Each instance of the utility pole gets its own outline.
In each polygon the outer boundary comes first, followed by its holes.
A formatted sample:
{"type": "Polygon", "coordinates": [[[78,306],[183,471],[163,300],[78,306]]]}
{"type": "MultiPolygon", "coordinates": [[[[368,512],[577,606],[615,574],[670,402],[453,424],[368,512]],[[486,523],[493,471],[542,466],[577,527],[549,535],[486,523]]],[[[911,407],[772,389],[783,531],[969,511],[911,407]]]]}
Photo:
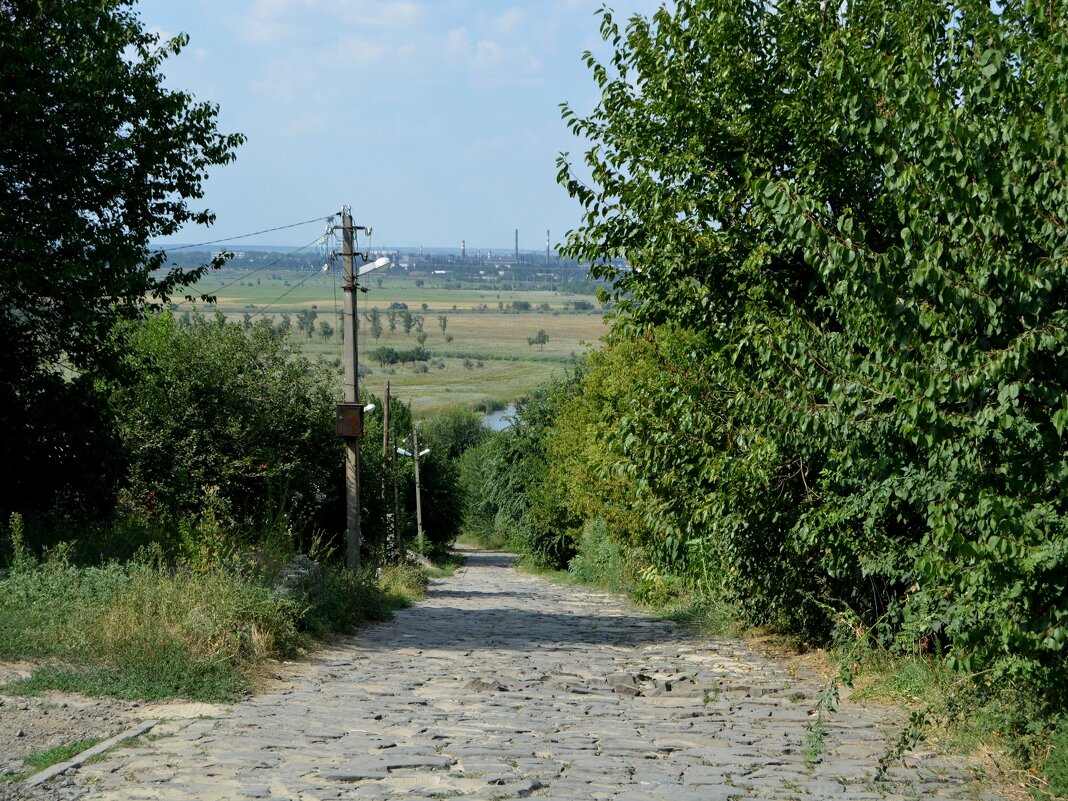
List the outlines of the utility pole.
{"type": "MultiPolygon", "coordinates": [[[[387,381],[385,389],[383,417],[383,469],[390,456],[389,447],[390,441],[391,382],[387,381]]],[[[399,545],[397,537],[397,521],[395,516],[387,514],[387,559],[393,558],[399,551],[399,545]]],[[[382,474],[382,494],[383,504],[386,504],[387,481],[386,472],[384,468],[382,474]]],[[[395,468],[395,454],[392,461],[395,468]]]]}
{"type": "Polygon", "coordinates": [[[388,448],[389,442],[390,418],[391,388],[391,382],[387,380],[384,397],[383,440],[383,456],[386,457],[390,454],[388,448]]]}
{"type": "Polygon", "coordinates": [[[403,561],[403,556],[405,549],[400,529],[401,520],[400,515],[400,500],[398,482],[397,451],[397,438],[395,433],[391,433],[391,452],[393,493],[393,510],[394,530],[396,534],[397,543],[398,547],[397,552],[398,561],[403,561]]]}
{"type": "Polygon", "coordinates": [[[420,554],[424,554],[424,535],[422,522],[421,501],[421,493],[420,472],[419,465],[420,455],[417,430],[413,427],[412,438],[413,436],[413,451],[415,478],[415,490],[417,525],[417,547],[420,554]]]}
{"type": "MultiPolygon", "coordinates": [[[[346,347],[344,366],[344,396],[346,404],[358,405],[358,350],[356,316],[356,297],[357,285],[354,267],[354,232],[351,214],[348,205],[342,210],[342,246],[344,302],[344,340],[346,347]]],[[[362,433],[362,407],[357,407],[358,422],[355,428],[356,434],[345,436],[346,518],[346,566],[352,570],[360,566],[360,550],[362,543],[359,488],[359,438],[362,433]]]]}

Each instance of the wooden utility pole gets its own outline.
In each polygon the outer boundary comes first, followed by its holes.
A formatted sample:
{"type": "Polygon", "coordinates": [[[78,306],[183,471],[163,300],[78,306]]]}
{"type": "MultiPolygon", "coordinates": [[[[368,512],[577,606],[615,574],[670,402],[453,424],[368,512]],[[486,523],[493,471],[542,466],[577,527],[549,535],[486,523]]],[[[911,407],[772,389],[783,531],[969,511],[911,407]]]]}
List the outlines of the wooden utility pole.
{"type": "Polygon", "coordinates": [[[413,436],[413,451],[415,479],[415,492],[417,524],[417,547],[420,554],[424,554],[424,537],[421,508],[421,490],[419,462],[420,461],[418,435],[417,430],[413,427],[412,438],[413,436]]]}
{"type": "MultiPolygon", "coordinates": [[[[354,267],[354,232],[351,214],[348,205],[342,210],[342,246],[344,302],[344,342],[347,347],[344,362],[344,395],[346,403],[355,404],[359,402],[358,387],[358,330],[356,321],[357,305],[356,299],[357,285],[354,267]]],[[[351,570],[360,566],[360,551],[362,543],[359,488],[359,436],[345,436],[346,515],[346,564],[351,570]]]]}

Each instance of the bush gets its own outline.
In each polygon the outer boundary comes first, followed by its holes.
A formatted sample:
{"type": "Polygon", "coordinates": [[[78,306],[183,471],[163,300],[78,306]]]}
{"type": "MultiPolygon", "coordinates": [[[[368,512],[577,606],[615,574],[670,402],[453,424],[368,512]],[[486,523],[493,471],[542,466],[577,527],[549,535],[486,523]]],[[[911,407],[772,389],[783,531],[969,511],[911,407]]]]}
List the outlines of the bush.
{"type": "Polygon", "coordinates": [[[386,618],[391,610],[410,603],[425,591],[427,577],[417,568],[388,570],[380,583],[371,568],[353,571],[326,560],[321,561],[322,589],[317,596],[300,601],[280,597],[272,585],[278,561],[261,552],[212,564],[168,566],[158,546],[147,548],[132,562],[80,567],[70,561],[71,546],[59,544],[43,562],[31,557],[23,542],[21,521],[15,517],[12,527],[13,558],[8,576],[0,578],[0,659],[52,660],[28,680],[4,687],[8,692],[33,692],[56,689],[129,698],[160,699],[180,697],[202,700],[232,700],[248,689],[263,660],[292,656],[307,644],[309,634],[321,637],[350,633],[359,626],[386,618]]]}
{"type": "Polygon", "coordinates": [[[1062,717],[1058,722],[1050,741],[1045,761],[1042,767],[1042,775],[1044,782],[1044,791],[1054,798],[1068,798],[1068,719],[1062,717]]]}
{"type": "Polygon", "coordinates": [[[402,363],[426,362],[430,358],[429,353],[425,348],[420,345],[415,348],[397,351],[397,360],[402,363]]]}
{"type": "Polygon", "coordinates": [[[168,312],[129,328],[128,381],[113,387],[111,401],[130,465],[124,495],[126,510],[149,520],[197,519],[209,509],[224,527],[252,532],[269,528],[280,515],[295,528],[313,526],[334,498],[342,462],[334,431],[336,385],[328,369],[311,363],[263,320],[247,331],[240,325],[193,316],[188,325],[179,325],[168,312]]]}
{"type": "Polygon", "coordinates": [[[368,354],[368,358],[372,361],[382,366],[390,365],[398,363],[400,359],[398,351],[394,348],[386,346],[381,346],[374,349],[368,354]]]}
{"type": "Polygon", "coordinates": [[[420,461],[424,527],[429,545],[433,551],[440,553],[453,543],[461,531],[463,511],[463,493],[460,483],[459,457],[479,444],[486,433],[477,414],[463,407],[448,407],[433,411],[421,422],[419,432],[420,446],[429,448],[430,453],[420,461]]]}
{"type": "Polygon", "coordinates": [[[396,605],[392,603],[376,579],[373,568],[350,570],[339,565],[326,563],[320,565],[322,574],[322,591],[305,613],[303,620],[309,631],[320,636],[351,633],[360,626],[385,619],[396,605]]]}
{"type": "Polygon", "coordinates": [[[614,52],[602,63],[588,59],[603,98],[588,116],[563,111],[574,134],[592,140],[586,156],[598,175],[592,186],[562,160],[559,179],[586,211],[562,251],[612,282],[621,325],[653,350],[653,379],[636,386],[614,418],[612,440],[638,490],[647,527],[661,536],[656,562],[727,593],[751,622],[774,622],[815,640],[849,619],[890,647],[925,640],[945,647],[951,664],[986,687],[1027,686],[1047,714],[1068,710],[1067,508],[1064,489],[1068,388],[1063,219],[1068,218],[1068,139],[1061,110],[1068,85],[1060,6],[1029,2],[955,4],[932,0],[901,4],[748,4],[690,1],[622,25],[604,9],[601,34],[614,52]]]}
{"type": "Polygon", "coordinates": [[[617,592],[634,593],[636,584],[629,568],[627,557],[619,541],[611,536],[603,519],[596,518],[586,522],[578,539],[576,547],[577,552],[568,565],[568,572],[581,582],[598,586],[617,592]]]}
{"type": "Polygon", "coordinates": [[[155,554],[124,565],[113,563],[99,567],[78,567],[70,564],[68,547],[59,547],[42,564],[22,562],[0,584],[0,653],[5,658],[56,658],[68,667],[46,669],[28,688],[80,689],[131,698],[193,697],[208,700],[231,700],[247,687],[252,667],[265,658],[291,655],[303,641],[297,627],[300,609],[289,603],[276,600],[270,589],[219,570],[204,572],[170,571],[155,554]]]}
{"type": "Polygon", "coordinates": [[[504,539],[539,566],[563,569],[575,554],[576,521],[569,513],[564,501],[549,482],[548,446],[551,429],[559,404],[575,390],[578,385],[572,380],[565,380],[537,393],[517,406],[514,424],[508,428],[488,436],[484,445],[472,449],[462,461],[459,475],[463,489],[464,526],[471,535],[485,542],[496,542],[504,539]]]}

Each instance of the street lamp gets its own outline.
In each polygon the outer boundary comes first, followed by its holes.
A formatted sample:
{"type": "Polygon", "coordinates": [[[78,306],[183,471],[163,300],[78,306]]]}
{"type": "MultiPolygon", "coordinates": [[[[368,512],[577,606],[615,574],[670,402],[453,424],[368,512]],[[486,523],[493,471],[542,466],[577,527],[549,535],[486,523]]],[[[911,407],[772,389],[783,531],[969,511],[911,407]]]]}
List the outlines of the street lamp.
{"type": "Polygon", "coordinates": [[[431,452],[429,448],[419,450],[417,430],[413,428],[412,435],[412,451],[410,452],[402,448],[396,448],[397,452],[414,460],[417,527],[417,546],[419,553],[423,555],[425,542],[422,521],[421,500],[420,459],[431,452]]]}

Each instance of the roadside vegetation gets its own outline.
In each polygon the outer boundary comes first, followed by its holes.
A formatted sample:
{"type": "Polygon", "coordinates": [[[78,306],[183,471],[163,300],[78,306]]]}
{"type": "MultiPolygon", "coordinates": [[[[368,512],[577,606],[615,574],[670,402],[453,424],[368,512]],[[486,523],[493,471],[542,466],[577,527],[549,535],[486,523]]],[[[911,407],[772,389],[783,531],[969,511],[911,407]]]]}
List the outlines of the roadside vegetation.
{"type": "MultiPolygon", "coordinates": [[[[5,693],[63,689],[128,698],[233,699],[250,688],[265,661],[294,656],[321,639],[343,634],[421,596],[427,584],[425,570],[405,564],[404,552],[415,541],[414,480],[411,460],[383,458],[381,418],[369,427],[363,459],[364,570],[346,570],[342,557],[342,453],[334,434],[335,385],[331,375],[293,351],[288,339],[265,324],[247,331],[221,318],[181,321],[165,313],[125,325],[126,365],[123,382],[97,390],[109,400],[112,450],[98,450],[94,458],[113,475],[105,504],[99,495],[88,508],[69,505],[12,513],[0,533],[7,569],[0,569],[0,658],[33,660],[43,665],[30,679],[5,687],[5,693]],[[279,590],[279,573],[297,552],[312,555],[319,563],[321,582],[292,594],[279,590]],[[387,552],[386,531],[395,532],[399,546],[387,552]]],[[[424,440],[433,450],[422,461],[423,505],[429,555],[440,558],[456,533],[451,454],[457,438],[477,439],[482,427],[475,413],[457,409],[426,419],[424,440]]],[[[395,403],[392,430],[402,440],[414,424],[406,406],[395,403]]]]}
{"type": "MultiPolygon", "coordinates": [[[[911,706],[899,753],[920,737],[956,730],[969,743],[1010,755],[1038,796],[1068,795],[1068,507],[1066,501],[1068,218],[1068,66],[1063,1],[742,4],[731,0],[682,0],[624,25],[600,11],[609,61],[586,56],[603,100],[585,117],[564,106],[565,123],[590,145],[581,176],[562,155],[558,180],[583,210],[564,252],[609,285],[593,310],[614,309],[602,347],[575,361],[571,351],[601,317],[510,296],[460,312],[457,290],[436,289],[412,316],[383,280],[380,302],[364,307],[361,339],[377,353],[372,383],[442,371],[456,379],[418,424],[426,553],[440,557],[458,535],[520,551],[529,562],[716,625],[759,627],[836,650],[840,684],[911,706]],[[508,430],[489,435],[465,403],[490,396],[474,377],[515,358],[556,378],[529,393],[508,430]]],[[[243,296],[217,315],[165,311],[214,265],[172,270],[148,242],[212,216],[194,209],[208,166],[230,162],[244,138],[217,132],[215,109],[163,88],[159,66],[185,44],[147,34],[125,4],[64,3],[13,15],[0,40],[5,59],[2,170],[21,177],[0,221],[0,591],[0,657],[39,660],[42,670],[5,690],[72,689],[131,697],[235,698],[254,684],[259,665],[374,619],[423,590],[427,574],[404,563],[416,538],[414,468],[395,448],[414,450],[412,406],[394,402],[388,432],[373,414],[361,443],[364,571],[340,564],[342,457],[333,433],[338,329],[312,302],[270,320],[253,317],[243,296]],[[278,571],[298,552],[320,560],[322,586],[278,593],[278,571]],[[110,115],[70,129],[67,107],[110,115]]]]}
{"type": "Polygon", "coordinates": [[[1062,746],[1068,729],[1066,435],[1065,229],[1068,201],[1064,4],[925,2],[769,5],[690,1],[622,25],[602,10],[602,33],[615,55],[603,63],[587,56],[603,100],[587,117],[564,108],[567,125],[594,144],[586,156],[592,185],[561,158],[559,180],[585,211],[565,250],[612,283],[616,313],[608,340],[572,378],[555,383],[519,409],[517,425],[464,457],[470,534],[490,543],[505,538],[535,564],[561,568],[651,601],[678,595],[807,642],[837,646],[843,684],[882,674],[881,691],[915,704],[902,744],[936,731],[935,723],[968,731],[1016,759],[1036,792],[1063,796],[1068,785],[1062,746]],[[631,269],[612,266],[623,255],[631,269]]]}

